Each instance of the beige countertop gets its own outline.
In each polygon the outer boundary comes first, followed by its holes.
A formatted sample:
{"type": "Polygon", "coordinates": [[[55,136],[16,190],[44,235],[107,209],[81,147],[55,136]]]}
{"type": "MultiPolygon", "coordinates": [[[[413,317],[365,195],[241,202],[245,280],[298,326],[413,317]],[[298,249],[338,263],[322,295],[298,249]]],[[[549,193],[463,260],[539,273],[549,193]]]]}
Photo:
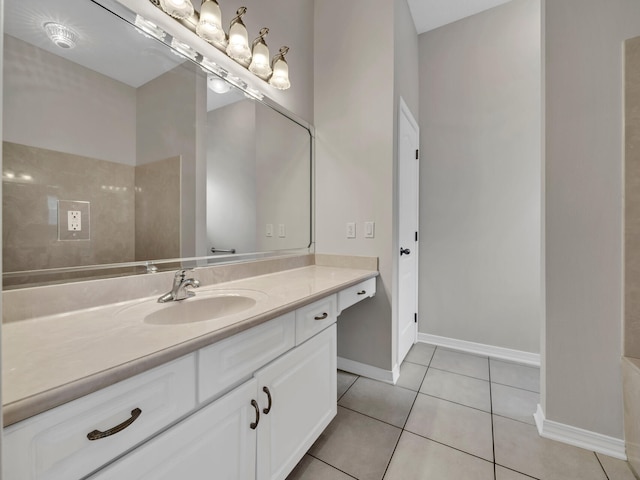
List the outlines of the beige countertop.
{"type": "MultiPolygon", "coordinates": [[[[125,302],[7,323],[2,326],[2,383],[4,426],[9,425],[85,395],[211,344],[377,275],[377,271],[313,265],[294,269],[201,287],[196,292],[196,296],[214,295],[217,291],[240,290],[263,293],[255,305],[247,310],[215,320],[169,325],[158,325],[145,323],[140,313],[148,308],[157,308],[157,295],[125,302]]],[[[164,304],[180,314],[181,304],[164,304]]]]}

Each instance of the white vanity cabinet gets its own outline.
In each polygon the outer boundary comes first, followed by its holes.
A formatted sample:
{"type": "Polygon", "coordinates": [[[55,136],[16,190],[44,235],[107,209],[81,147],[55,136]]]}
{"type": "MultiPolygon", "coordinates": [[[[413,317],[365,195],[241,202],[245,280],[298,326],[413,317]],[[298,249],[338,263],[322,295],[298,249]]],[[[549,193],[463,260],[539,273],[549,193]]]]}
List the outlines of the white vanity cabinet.
{"type": "Polygon", "coordinates": [[[290,352],[256,373],[260,398],[262,416],[257,431],[258,437],[257,480],[283,480],[292,470],[337,413],[336,390],[337,377],[336,328],[334,324],[290,352]]]}
{"type": "MultiPolygon", "coordinates": [[[[138,480],[211,479],[222,480],[284,480],[336,414],[337,362],[337,319],[340,296],[338,292],[212,344],[188,355],[5,428],[3,480],[138,480]],[[111,433],[95,441],[87,436],[94,431],[111,433]]],[[[375,279],[354,286],[346,301],[350,304],[368,296],[357,294],[364,289],[375,292],[375,279]]]]}

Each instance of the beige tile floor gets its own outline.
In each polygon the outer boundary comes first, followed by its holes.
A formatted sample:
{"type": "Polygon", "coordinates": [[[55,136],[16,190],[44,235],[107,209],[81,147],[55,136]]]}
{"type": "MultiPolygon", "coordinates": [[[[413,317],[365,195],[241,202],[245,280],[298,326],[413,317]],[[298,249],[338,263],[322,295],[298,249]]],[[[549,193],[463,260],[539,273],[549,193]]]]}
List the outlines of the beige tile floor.
{"type": "Polygon", "coordinates": [[[627,463],[616,459],[542,438],[538,435],[532,416],[539,399],[539,369],[424,344],[415,344],[402,365],[398,383],[394,386],[338,371],[338,412],[337,416],[290,475],[287,480],[450,480],[532,480],[636,480],[627,463]]]}

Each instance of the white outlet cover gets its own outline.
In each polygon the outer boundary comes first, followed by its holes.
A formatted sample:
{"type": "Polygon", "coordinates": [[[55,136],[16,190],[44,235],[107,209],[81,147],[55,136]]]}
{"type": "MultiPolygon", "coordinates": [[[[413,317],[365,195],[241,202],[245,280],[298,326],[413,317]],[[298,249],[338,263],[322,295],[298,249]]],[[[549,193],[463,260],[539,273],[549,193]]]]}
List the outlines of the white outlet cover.
{"type": "Polygon", "coordinates": [[[266,226],[265,233],[266,237],[273,237],[273,224],[266,224],[266,226]]]}
{"type": "Polygon", "coordinates": [[[285,224],[279,224],[278,227],[278,236],[281,238],[285,238],[286,236],[286,231],[285,224]]]}
{"type": "Polygon", "coordinates": [[[364,237],[367,238],[374,238],[375,234],[375,222],[369,221],[364,223],[364,227],[365,225],[365,230],[364,237]]]}
{"type": "Polygon", "coordinates": [[[356,238],[356,225],[354,222],[350,222],[346,224],[346,237],[349,238],[356,238]]]}

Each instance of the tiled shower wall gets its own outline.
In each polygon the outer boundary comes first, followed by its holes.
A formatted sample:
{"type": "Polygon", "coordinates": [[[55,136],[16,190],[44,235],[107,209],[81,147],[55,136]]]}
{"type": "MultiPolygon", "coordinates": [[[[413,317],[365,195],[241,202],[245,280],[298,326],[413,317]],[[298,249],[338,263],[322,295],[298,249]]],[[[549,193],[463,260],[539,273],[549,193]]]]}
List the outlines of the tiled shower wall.
{"type": "Polygon", "coordinates": [[[178,257],[180,246],[180,158],[176,157],[137,167],[3,141],[3,267],[5,272],[10,272],[50,268],[125,262],[137,260],[178,257]],[[90,240],[58,241],[57,200],[90,201],[90,240]]]}
{"type": "Polygon", "coordinates": [[[627,41],[625,45],[625,155],[625,310],[624,345],[624,356],[640,358],[640,36],[627,41]]]}

